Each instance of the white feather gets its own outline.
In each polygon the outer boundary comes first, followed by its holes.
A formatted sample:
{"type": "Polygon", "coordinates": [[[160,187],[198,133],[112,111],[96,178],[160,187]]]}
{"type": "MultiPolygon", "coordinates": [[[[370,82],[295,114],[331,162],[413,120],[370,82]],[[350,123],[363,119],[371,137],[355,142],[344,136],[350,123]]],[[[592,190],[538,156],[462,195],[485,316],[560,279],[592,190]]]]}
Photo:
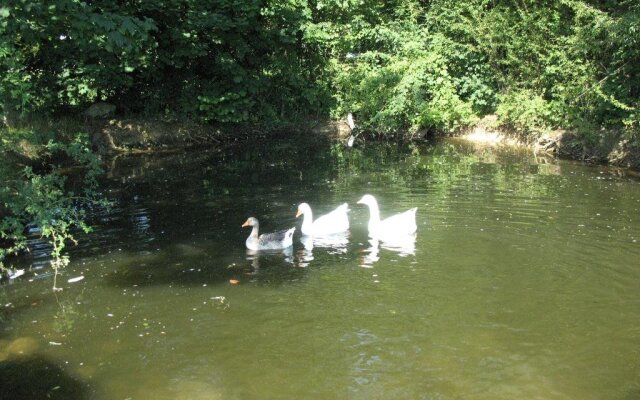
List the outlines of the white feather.
{"type": "Polygon", "coordinates": [[[312,211],[310,207],[307,203],[301,203],[298,208],[298,217],[301,213],[303,216],[303,222],[301,228],[302,234],[307,235],[320,236],[343,232],[349,230],[348,208],[348,204],[344,203],[332,211],[314,220],[312,211]]]}
{"type": "Polygon", "coordinates": [[[383,220],[380,219],[380,213],[377,201],[373,196],[366,194],[357,203],[368,205],[370,212],[370,218],[368,224],[369,236],[376,237],[384,236],[389,237],[397,234],[406,235],[415,233],[417,229],[416,218],[417,208],[413,208],[404,212],[394,215],[383,220]]]}

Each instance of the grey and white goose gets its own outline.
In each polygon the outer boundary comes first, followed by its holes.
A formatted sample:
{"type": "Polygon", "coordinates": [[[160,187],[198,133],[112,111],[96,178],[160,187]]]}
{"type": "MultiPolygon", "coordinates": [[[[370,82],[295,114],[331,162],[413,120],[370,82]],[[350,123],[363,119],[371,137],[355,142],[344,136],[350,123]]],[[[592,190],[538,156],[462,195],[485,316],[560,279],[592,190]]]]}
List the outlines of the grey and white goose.
{"type": "Polygon", "coordinates": [[[294,243],[292,238],[296,227],[266,234],[258,235],[259,227],[259,223],[257,219],[253,217],[249,217],[242,225],[242,227],[252,226],[252,230],[246,241],[246,247],[251,250],[275,250],[288,248],[294,243]]]}

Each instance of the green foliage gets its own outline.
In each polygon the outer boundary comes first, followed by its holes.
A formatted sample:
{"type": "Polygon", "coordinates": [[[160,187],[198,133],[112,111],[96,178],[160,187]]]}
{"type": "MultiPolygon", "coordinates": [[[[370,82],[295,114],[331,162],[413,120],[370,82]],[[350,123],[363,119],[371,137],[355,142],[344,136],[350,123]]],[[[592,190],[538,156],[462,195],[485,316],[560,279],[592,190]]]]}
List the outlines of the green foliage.
{"type": "Polygon", "coordinates": [[[229,0],[213,2],[186,0],[130,2],[118,4],[108,1],[77,2],[73,0],[59,0],[46,4],[34,1],[16,0],[3,7],[0,16],[0,104],[4,111],[35,112],[63,111],[70,108],[79,111],[95,101],[104,100],[117,104],[120,111],[135,113],[145,112],[170,117],[189,117],[205,122],[252,122],[275,118],[289,119],[315,110],[331,100],[322,83],[316,87],[313,74],[321,63],[313,52],[307,50],[302,42],[302,26],[310,16],[307,1],[249,1],[229,0]]]}
{"type": "Polygon", "coordinates": [[[224,0],[213,2],[184,0],[125,2],[58,0],[47,2],[12,0],[0,7],[0,106],[4,112],[54,112],[79,111],[98,99],[116,103],[119,112],[142,113],[214,123],[267,123],[296,120],[314,114],[340,116],[353,111],[364,130],[388,134],[425,130],[452,131],[474,122],[478,116],[498,111],[504,122],[526,132],[555,127],[595,126],[624,129],[631,138],[638,136],[640,85],[640,3],[634,1],[600,2],[589,0],[454,1],[308,0],[224,0]]]}
{"type": "Polygon", "coordinates": [[[347,111],[355,111],[365,128],[380,132],[389,132],[427,128],[450,131],[473,122],[476,116],[496,112],[504,123],[526,133],[558,127],[579,128],[587,125],[624,129],[631,138],[638,135],[639,62],[640,5],[630,1],[614,5],[575,0],[505,2],[436,0],[428,3],[415,2],[375,7],[370,3],[339,9],[351,13],[351,18],[317,24],[315,28],[325,28],[324,36],[314,31],[314,39],[321,38],[330,44],[338,103],[337,114],[342,115],[347,111]]]}
{"type": "MultiPolygon", "coordinates": [[[[67,242],[75,242],[74,234],[79,229],[87,233],[91,229],[85,222],[87,208],[97,205],[106,205],[99,195],[97,179],[101,171],[100,161],[90,150],[85,135],[77,135],[74,140],[66,144],[50,140],[39,147],[38,160],[67,160],[75,165],[80,165],[83,169],[79,180],[70,182],[59,166],[47,163],[19,168],[16,163],[11,163],[9,155],[17,149],[16,136],[22,136],[19,140],[29,137],[28,133],[22,132],[18,135],[8,130],[2,130],[0,171],[5,179],[0,187],[0,240],[4,243],[0,250],[0,266],[7,255],[15,254],[26,248],[26,232],[28,227],[37,230],[42,237],[48,239],[53,246],[54,268],[64,264],[63,250],[67,242]]],[[[33,143],[38,141],[37,135],[30,135],[33,143]]]]}
{"type": "Polygon", "coordinates": [[[315,25],[312,39],[328,38],[330,42],[337,41],[330,49],[333,56],[331,63],[334,74],[335,96],[339,103],[334,114],[343,115],[347,112],[355,112],[361,124],[366,130],[382,133],[414,132],[421,129],[453,130],[474,120],[475,110],[487,105],[487,87],[474,81],[471,76],[457,76],[452,73],[456,71],[452,55],[462,58],[464,50],[441,34],[428,35],[424,23],[420,21],[417,4],[406,3],[388,7],[386,14],[376,14],[371,11],[382,8],[382,3],[377,3],[377,7],[365,2],[354,7],[352,20],[342,26],[324,23],[315,25]]]}
{"type": "Polygon", "coordinates": [[[454,79],[448,72],[446,62],[436,45],[423,48],[415,46],[411,42],[398,49],[397,54],[389,57],[376,52],[361,53],[360,58],[336,77],[337,85],[345,94],[342,112],[354,111],[362,121],[365,129],[385,133],[394,133],[408,130],[413,131],[425,128],[433,128],[441,130],[452,130],[471,120],[473,116],[472,103],[461,98],[457,91],[454,79]]]}
{"type": "Polygon", "coordinates": [[[31,112],[53,107],[60,108],[80,105],[115,96],[133,84],[133,77],[128,73],[151,64],[148,51],[153,45],[150,34],[156,28],[151,20],[137,17],[113,8],[106,2],[83,3],[70,0],[59,0],[54,2],[10,1],[0,14],[0,80],[0,98],[4,111],[15,110],[22,112],[31,112]]]}
{"type": "Polygon", "coordinates": [[[522,89],[500,95],[499,104],[497,108],[496,113],[501,120],[506,124],[520,132],[530,132],[539,133],[544,131],[553,127],[556,122],[557,113],[552,102],[546,100],[540,95],[529,89],[522,89]]]}

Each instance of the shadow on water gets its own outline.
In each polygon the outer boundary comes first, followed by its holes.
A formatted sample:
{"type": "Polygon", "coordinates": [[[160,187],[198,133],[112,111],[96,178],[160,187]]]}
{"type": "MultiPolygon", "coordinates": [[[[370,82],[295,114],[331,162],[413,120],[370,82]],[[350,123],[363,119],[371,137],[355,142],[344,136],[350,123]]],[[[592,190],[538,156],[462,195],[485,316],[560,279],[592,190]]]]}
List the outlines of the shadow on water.
{"type": "Polygon", "coordinates": [[[640,399],[640,384],[636,384],[636,386],[630,389],[628,389],[623,398],[623,400],[633,400],[640,399]]]}
{"type": "Polygon", "coordinates": [[[292,248],[282,251],[263,251],[257,252],[246,250],[246,254],[232,254],[227,257],[216,257],[216,251],[210,249],[200,250],[184,245],[175,245],[166,250],[153,253],[132,255],[116,261],[117,267],[106,274],[103,279],[107,284],[119,287],[165,285],[197,286],[227,283],[231,280],[249,280],[255,282],[276,284],[300,280],[305,273],[303,268],[297,268],[298,264],[295,259],[292,248]],[[188,252],[195,253],[185,256],[188,252]]]}
{"type": "Polygon", "coordinates": [[[251,281],[260,284],[278,285],[279,284],[298,281],[304,278],[306,271],[304,261],[300,259],[299,252],[293,250],[293,246],[283,250],[260,251],[246,250],[247,260],[251,262],[251,268],[248,272],[246,268],[239,277],[249,277],[251,281]]]}
{"type": "MultiPolygon", "coordinates": [[[[118,287],[164,285],[187,285],[220,284],[249,275],[253,281],[275,283],[302,279],[304,267],[310,265],[314,256],[307,244],[294,246],[294,255],[263,254],[256,258],[245,254],[244,243],[247,234],[239,225],[249,216],[257,216],[267,231],[300,225],[294,217],[297,204],[304,201],[316,206],[332,207],[343,202],[355,203],[363,187],[372,186],[383,203],[392,203],[400,196],[424,191],[425,176],[429,182],[428,190],[446,195],[452,176],[470,176],[483,165],[476,156],[463,157],[455,148],[447,147],[439,153],[413,145],[391,145],[371,144],[349,149],[339,143],[303,137],[303,140],[283,140],[272,143],[251,143],[221,151],[204,151],[179,154],[145,155],[112,160],[105,184],[114,208],[93,214],[91,224],[97,227],[90,237],[79,237],[80,246],[69,249],[72,261],[85,258],[93,265],[102,266],[100,273],[106,284],[118,287]]],[[[389,245],[384,242],[367,250],[373,257],[364,264],[372,264],[378,256],[379,249],[389,245]]],[[[327,251],[338,253],[345,248],[351,239],[327,251]]],[[[315,243],[315,247],[324,247],[324,243],[315,243]]],[[[399,252],[413,253],[401,247],[399,252]]],[[[317,212],[329,211],[316,208],[317,212]]]]}
{"type": "MultiPolygon", "coordinates": [[[[408,199],[429,198],[431,202],[445,204],[449,197],[467,197],[471,189],[489,198],[498,192],[484,189],[495,186],[502,192],[511,192],[523,197],[552,196],[562,182],[555,165],[535,165],[537,175],[550,175],[533,185],[527,180],[511,178],[531,174],[532,163],[527,157],[500,152],[474,153],[460,145],[445,145],[430,147],[407,144],[389,145],[367,143],[348,149],[343,144],[303,137],[266,143],[249,143],[219,151],[191,151],[178,154],[143,155],[113,159],[104,183],[106,192],[114,205],[111,209],[94,212],[90,223],[97,228],[90,236],[79,235],[79,247],[68,248],[72,261],[85,258],[92,266],[99,266],[104,283],[118,287],[164,285],[195,285],[227,283],[231,279],[250,276],[253,281],[275,283],[301,279],[305,273],[302,267],[311,266],[318,254],[309,246],[324,247],[324,243],[298,243],[299,230],[296,234],[293,255],[263,254],[256,258],[245,254],[244,243],[247,234],[239,225],[249,216],[257,216],[266,232],[300,225],[294,217],[296,206],[303,201],[311,204],[319,214],[345,201],[353,205],[367,187],[384,204],[395,204],[400,197],[408,199]],[[454,185],[467,180],[468,185],[454,185]]],[[[412,255],[415,244],[412,240],[398,245],[384,241],[368,244],[365,240],[362,265],[370,266],[378,260],[380,250],[412,255]]],[[[47,246],[33,252],[33,260],[46,264],[47,246]]],[[[348,238],[345,242],[323,252],[340,253],[354,238],[348,238]]],[[[363,213],[355,206],[351,215],[356,225],[363,213]]],[[[419,213],[434,213],[421,205],[419,213]]]]}
{"type": "Polygon", "coordinates": [[[13,318],[18,317],[21,313],[26,313],[37,307],[50,302],[54,296],[54,294],[50,292],[36,294],[31,293],[27,296],[12,296],[10,301],[4,288],[0,285],[0,340],[11,336],[11,332],[7,329],[10,325],[13,318]]]}
{"type": "MultiPolygon", "coordinates": [[[[468,197],[471,190],[489,198],[506,191],[525,198],[544,196],[550,198],[563,182],[556,165],[534,165],[528,157],[498,152],[477,153],[453,144],[429,147],[406,144],[396,145],[366,144],[348,149],[343,144],[303,137],[266,143],[249,143],[219,151],[191,151],[179,154],[147,155],[113,159],[104,185],[115,207],[92,215],[95,232],[87,237],[79,237],[80,246],[69,249],[72,260],[86,258],[93,265],[101,265],[104,282],[113,286],[187,285],[220,284],[244,275],[256,280],[274,283],[301,279],[305,267],[312,264],[314,256],[308,243],[294,246],[294,256],[272,254],[253,257],[245,254],[244,243],[247,234],[239,225],[249,216],[257,216],[266,232],[300,225],[294,217],[296,205],[308,201],[320,213],[342,202],[355,203],[364,188],[371,188],[382,204],[395,204],[399,197],[412,199],[428,197],[432,202],[444,204],[449,197],[468,197]],[[530,174],[535,166],[535,175],[547,175],[532,185],[529,179],[512,179],[530,174]]],[[[362,251],[369,257],[362,263],[369,266],[377,260],[381,248],[404,254],[412,254],[415,243],[411,241],[398,245],[383,240],[362,251]]],[[[354,207],[351,217],[357,220],[359,210],[354,207]]],[[[420,213],[434,213],[421,205],[420,213]]],[[[33,255],[48,252],[47,247],[33,255]]],[[[322,248],[322,243],[310,244],[322,248]]]]}
{"type": "Polygon", "coordinates": [[[22,400],[47,399],[78,400],[90,398],[91,390],[89,385],[70,375],[48,358],[40,355],[33,355],[24,357],[16,357],[0,362],[0,399],[22,400]]]}

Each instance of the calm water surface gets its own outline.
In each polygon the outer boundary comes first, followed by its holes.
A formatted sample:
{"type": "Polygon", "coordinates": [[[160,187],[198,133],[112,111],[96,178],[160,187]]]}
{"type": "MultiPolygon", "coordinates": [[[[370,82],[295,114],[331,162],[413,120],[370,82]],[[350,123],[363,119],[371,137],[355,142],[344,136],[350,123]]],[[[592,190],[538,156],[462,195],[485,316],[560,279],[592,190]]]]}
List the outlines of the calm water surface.
{"type": "Polygon", "coordinates": [[[524,153],[477,151],[461,143],[445,142],[428,147],[365,145],[347,151],[339,145],[283,141],[266,145],[252,143],[229,150],[117,158],[107,163],[106,193],[114,205],[91,216],[96,229],[68,251],[71,262],[57,279],[65,290],[53,294],[46,245],[34,239],[34,251],[24,263],[32,269],[14,282],[0,286],[0,398],[145,399],[640,399],[640,180],[600,168],[565,162],[544,162],[524,153]],[[248,231],[239,227],[249,215],[259,218],[263,232],[297,226],[296,204],[307,201],[318,215],[348,201],[352,226],[349,236],[326,242],[302,243],[297,231],[292,251],[251,254],[243,247],[248,231]],[[415,242],[378,243],[367,240],[368,210],[355,203],[364,192],[377,196],[383,217],[417,205],[418,233],[415,242]],[[67,283],[80,275],[83,281],[67,283]]]}

